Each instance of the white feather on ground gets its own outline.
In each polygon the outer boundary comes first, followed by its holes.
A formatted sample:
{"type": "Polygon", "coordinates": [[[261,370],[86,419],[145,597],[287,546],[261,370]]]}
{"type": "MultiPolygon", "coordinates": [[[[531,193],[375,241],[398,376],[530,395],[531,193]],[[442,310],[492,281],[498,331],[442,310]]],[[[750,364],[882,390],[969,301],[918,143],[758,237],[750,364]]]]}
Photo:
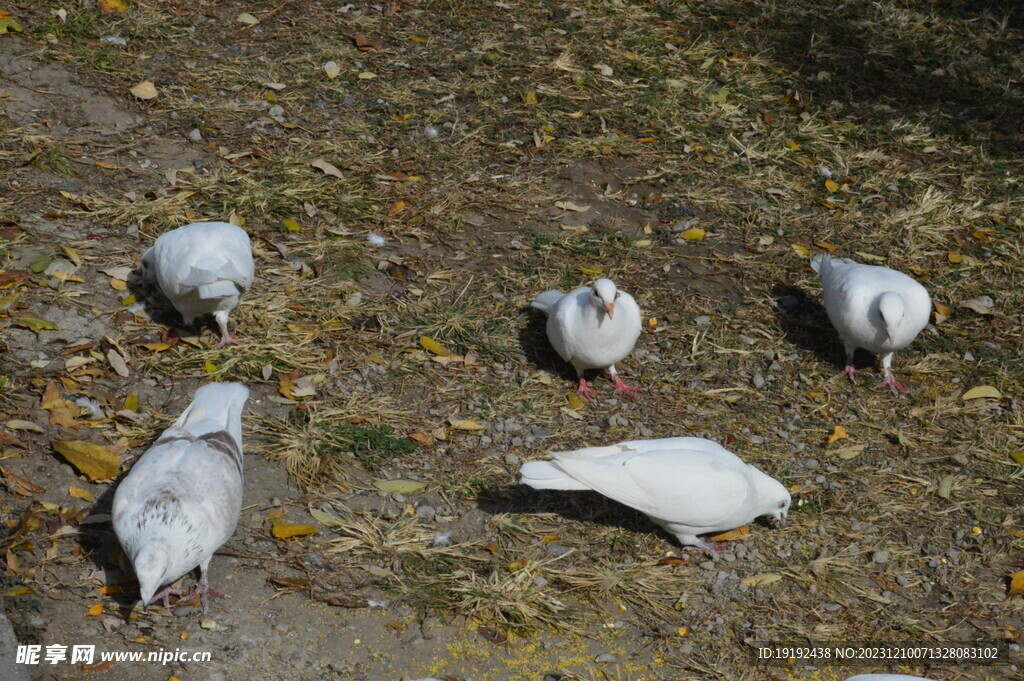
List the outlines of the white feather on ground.
{"type": "Polygon", "coordinates": [[[157,283],[165,296],[182,315],[185,324],[191,326],[196,318],[209,314],[215,317],[221,334],[220,345],[240,340],[229,333],[227,325],[229,313],[237,306],[240,297],[250,289],[254,276],[254,264],[249,236],[240,227],[224,222],[201,222],[187,225],[161,235],[154,244],[142,257],[144,275],[148,281],[157,283]]]}
{"type": "Polygon", "coordinates": [[[822,278],[823,298],[828,317],[838,332],[846,351],[846,366],[839,377],[848,376],[852,378],[858,373],[852,365],[855,349],[862,348],[880,355],[884,371],[883,383],[896,394],[908,391],[893,378],[891,367],[893,353],[909,345],[927,325],[931,309],[931,300],[925,288],[911,277],[890,268],[860,264],[848,259],[833,259],[827,254],[821,254],[812,259],[811,266],[822,278]]]}
{"type": "Polygon", "coordinates": [[[783,485],[714,442],[699,438],[681,437],[653,440],[639,440],[612,445],[551,454],[552,460],[528,462],[520,468],[521,482],[536,489],[561,490],[592,490],[644,513],[654,522],[676,536],[682,545],[713,549],[697,535],[737,528],[763,515],[770,515],[784,524],[790,503],[790,494],[783,485]]]}
{"type": "Polygon", "coordinates": [[[600,279],[591,287],[582,287],[565,294],[555,290],[549,290],[538,295],[531,305],[547,314],[546,332],[549,340],[560,357],[573,365],[579,378],[578,394],[589,399],[593,392],[587,385],[583,373],[589,369],[608,369],[617,391],[630,395],[637,391],[623,383],[614,366],[631,354],[642,329],[641,311],[632,296],[616,289],[614,283],[607,279],[600,279]]]}
{"type": "Polygon", "coordinates": [[[167,605],[167,596],[176,592],[168,588],[157,594],[159,586],[172,583],[196,567],[201,571],[200,582],[190,596],[200,595],[205,610],[207,595],[220,596],[207,585],[207,569],[214,552],[233,535],[240,513],[243,487],[241,414],[250,391],[240,383],[211,383],[198,389],[191,404],[138,460],[117,488],[113,502],[112,521],[115,532],[138,577],[143,606],[160,597],[167,605]]]}

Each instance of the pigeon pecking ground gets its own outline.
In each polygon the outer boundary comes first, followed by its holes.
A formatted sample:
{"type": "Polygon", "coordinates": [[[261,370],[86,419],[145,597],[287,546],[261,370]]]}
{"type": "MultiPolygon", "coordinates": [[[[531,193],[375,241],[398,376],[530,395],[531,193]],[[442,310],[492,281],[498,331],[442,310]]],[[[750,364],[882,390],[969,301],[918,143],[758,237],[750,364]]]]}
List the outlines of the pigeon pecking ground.
{"type": "Polygon", "coordinates": [[[750,650],[756,640],[888,640],[935,643],[985,639],[1020,645],[1024,601],[1012,594],[1006,575],[1024,570],[1021,270],[1020,126],[1021,10],[974,9],[955,3],[704,2],[690,6],[622,3],[522,4],[161,3],[141,0],[123,14],[102,15],[93,2],[12,4],[21,31],[0,32],[0,344],[0,449],[4,608],[22,642],[133,650],[211,651],[210,663],[38,665],[34,678],[165,679],[312,679],[837,679],[867,671],[923,673],[933,679],[1016,678],[1020,667],[754,668],[750,650]],[[239,530],[211,563],[211,582],[229,595],[202,614],[198,602],[136,610],[132,572],[121,568],[108,516],[113,484],[208,380],[241,380],[252,392],[244,424],[246,484],[239,530]],[[643,516],[593,494],[530,491],[515,484],[521,464],[551,451],[680,434],[711,438],[785,483],[794,498],[785,530],[756,523],[726,539],[729,550],[717,556],[684,553],[643,516]],[[893,267],[922,281],[935,303],[929,325],[895,363],[906,398],[830,378],[842,368],[843,348],[828,321],[808,255],[835,249],[836,256],[893,267]],[[198,219],[240,221],[252,238],[257,280],[231,316],[231,331],[253,340],[219,349],[214,326],[175,333],[174,309],[153,300],[134,268],[159,233],[198,219]],[[543,316],[528,307],[538,292],[586,285],[603,275],[634,296],[645,314],[636,352],[617,369],[644,389],[635,401],[616,397],[603,377],[591,404],[570,393],[576,375],[546,343],[543,316]]]}

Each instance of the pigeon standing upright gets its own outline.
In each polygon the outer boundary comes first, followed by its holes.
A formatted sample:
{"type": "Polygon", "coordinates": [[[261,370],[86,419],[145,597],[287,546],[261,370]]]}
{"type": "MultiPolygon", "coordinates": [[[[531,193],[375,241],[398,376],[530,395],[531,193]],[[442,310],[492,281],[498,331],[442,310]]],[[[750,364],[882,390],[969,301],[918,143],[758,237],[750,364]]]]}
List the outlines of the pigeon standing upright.
{"type": "Polygon", "coordinates": [[[148,282],[156,282],[166,297],[181,314],[186,325],[192,325],[196,317],[212,313],[217,323],[221,337],[218,346],[249,339],[232,336],[227,328],[228,314],[237,306],[240,296],[250,289],[254,276],[254,264],[249,236],[238,226],[223,222],[200,222],[190,224],[162,234],[142,257],[144,276],[148,282]]]}
{"type": "Polygon", "coordinates": [[[631,397],[639,390],[628,386],[620,379],[614,365],[627,357],[632,351],[642,329],[640,309],[631,295],[617,289],[610,279],[599,279],[590,287],[582,287],[565,294],[553,289],[540,294],[530,305],[547,313],[546,333],[553,347],[559,355],[576,369],[579,381],[578,395],[589,400],[594,393],[587,385],[584,375],[586,369],[608,369],[615,386],[615,392],[622,392],[631,397]]]}
{"type": "Polygon", "coordinates": [[[896,394],[909,392],[893,376],[891,365],[894,352],[907,347],[927,324],[931,308],[931,301],[928,293],[922,285],[907,275],[886,267],[864,265],[848,259],[833,259],[827,254],[821,254],[812,259],[811,266],[822,277],[823,297],[828,317],[838,332],[846,350],[846,366],[837,378],[865,373],[853,369],[854,351],[859,347],[880,355],[885,379],[875,387],[887,386],[896,394]]]}
{"type": "Polygon", "coordinates": [[[763,515],[773,516],[784,527],[791,500],[788,490],[780,483],[714,442],[702,438],[678,437],[664,439],[631,441],[605,447],[596,447],[550,454],[553,460],[527,462],[520,468],[521,482],[535,489],[566,490],[592,490],[644,513],[654,522],[675,536],[682,545],[717,551],[719,547],[699,539],[698,535],[737,528],[763,515]]]}
{"type": "Polygon", "coordinates": [[[137,575],[144,609],[155,599],[162,599],[167,607],[169,595],[185,595],[168,586],[158,593],[159,586],[172,583],[198,566],[201,580],[188,597],[200,596],[205,611],[208,596],[224,597],[207,584],[207,571],[213,553],[233,535],[240,513],[243,487],[241,413],[250,392],[241,383],[210,383],[198,389],[191,404],[138,460],[116,490],[113,504],[112,519],[114,530],[137,575]]]}

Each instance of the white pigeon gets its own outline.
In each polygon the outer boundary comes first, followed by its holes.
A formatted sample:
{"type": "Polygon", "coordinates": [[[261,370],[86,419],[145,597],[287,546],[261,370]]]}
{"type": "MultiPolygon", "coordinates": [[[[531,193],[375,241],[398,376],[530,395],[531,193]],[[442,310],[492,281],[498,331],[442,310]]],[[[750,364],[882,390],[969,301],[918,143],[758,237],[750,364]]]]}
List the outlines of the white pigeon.
{"type": "Polygon", "coordinates": [[[664,439],[631,441],[613,445],[550,454],[553,460],[527,462],[520,468],[521,482],[535,489],[570,490],[592,490],[644,513],[679,540],[682,545],[717,551],[721,548],[701,540],[698,535],[737,528],[763,515],[773,516],[783,528],[791,501],[791,495],[782,484],[712,441],[690,436],[664,439]]]}
{"type": "Polygon", "coordinates": [[[886,267],[863,265],[848,259],[833,259],[827,254],[821,254],[812,259],[811,266],[822,277],[823,297],[828,317],[837,330],[846,350],[846,366],[837,378],[865,373],[853,369],[853,356],[858,347],[880,355],[885,378],[878,386],[886,385],[896,394],[909,391],[892,376],[891,364],[894,352],[907,347],[927,325],[931,308],[931,301],[928,293],[922,285],[907,275],[886,267]]]}
{"type": "Polygon", "coordinates": [[[250,289],[254,276],[254,265],[249,235],[238,226],[223,222],[201,222],[190,224],[165,233],[158,238],[153,246],[142,255],[143,274],[149,282],[156,281],[166,297],[182,315],[186,325],[191,327],[195,318],[212,313],[219,327],[221,337],[218,346],[249,339],[233,337],[227,328],[228,314],[237,306],[240,296],[250,289]]]}
{"type": "Polygon", "coordinates": [[[615,392],[622,392],[631,397],[639,390],[628,386],[620,379],[614,365],[630,355],[641,332],[642,326],[640,309],[631,295],[617,289],[610,279],[599,279],[590,287],[582,287],[565,294],[553,289],[542,293],[531,303],[532,307],[542,310],[548,315],[546,330],[548,338],[556,352],[576,369],[579,381],[578,395],[589,400],[595,392],[587,386],[583,373],[588,369],[608,369],[615,386],[615,392]]]}
{"type": "Polygon", "coordinates": [[[205,611],[208,596],[224,597],[207,585],[207,570],[213,553],[233,535],[240,513],[243,487],[241,413],[250,392],[241,383],[210,383],[198,389],[191,404],[137,461],[118,487],[114,496],[112,518],[114,530],[137,575],[144,609],[155,599],[162,599],[166,607],[170,595],[185,595],[169,586],[157,593],[159,586],[172,583],[198,566],[201,570],[198,585],[188,596],[189,600],[199,594],[205,611]]]}
{"type": "Polygon", "coordinates": [[[881,674],[863,674],[850,677],[845,681],[931,681],[924,677],[899,674],[891,674],[883,673],[881,674]]]}

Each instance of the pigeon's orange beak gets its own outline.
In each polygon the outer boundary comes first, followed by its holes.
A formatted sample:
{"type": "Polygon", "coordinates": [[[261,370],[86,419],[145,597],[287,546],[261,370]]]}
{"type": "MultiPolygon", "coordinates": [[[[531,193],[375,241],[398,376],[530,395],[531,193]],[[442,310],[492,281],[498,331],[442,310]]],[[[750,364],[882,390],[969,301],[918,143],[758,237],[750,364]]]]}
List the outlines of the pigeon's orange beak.
{"type": "Polygon", "coordinates": [[[605,303],[604,308],[605,312],[608,314],[609,318],[613,318],[614,303],[605,303]]]}

